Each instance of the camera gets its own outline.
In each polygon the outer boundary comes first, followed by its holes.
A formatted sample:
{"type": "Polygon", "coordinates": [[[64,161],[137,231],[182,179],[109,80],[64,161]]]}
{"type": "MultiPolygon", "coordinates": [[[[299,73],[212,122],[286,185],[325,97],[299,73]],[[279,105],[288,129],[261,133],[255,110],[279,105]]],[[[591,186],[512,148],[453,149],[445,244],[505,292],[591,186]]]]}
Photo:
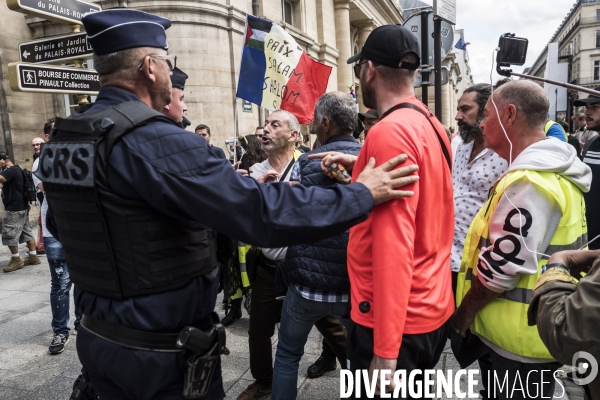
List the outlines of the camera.
{"type": "Polygon", "coordinates": [[[507,67],[511,65],[515,65],[520,66],[525,64],[528,45],[528,40],[525,38],[515,37],[515,34],[506,33],[500,37],[498,45],[499,50],[496,57],[497,69],[498,74],[505,76],[510,76],[512,69],[502,70],[501,67],[507,67]]]}

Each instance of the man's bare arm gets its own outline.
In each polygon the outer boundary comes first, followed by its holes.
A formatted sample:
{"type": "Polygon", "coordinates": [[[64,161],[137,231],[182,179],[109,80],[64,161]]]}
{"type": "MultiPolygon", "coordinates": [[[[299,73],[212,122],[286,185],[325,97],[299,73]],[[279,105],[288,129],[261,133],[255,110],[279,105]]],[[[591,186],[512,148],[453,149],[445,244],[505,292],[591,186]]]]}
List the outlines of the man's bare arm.
{"type": "Polygon", "coordinates": [[[476,314],[500,294],[493,291],[485,287],[477,277],[474,278],[473,285],[467,293],[460,306],[454,313],[452,322],[454,330],[464,336],[474,320],[476,314]]]}

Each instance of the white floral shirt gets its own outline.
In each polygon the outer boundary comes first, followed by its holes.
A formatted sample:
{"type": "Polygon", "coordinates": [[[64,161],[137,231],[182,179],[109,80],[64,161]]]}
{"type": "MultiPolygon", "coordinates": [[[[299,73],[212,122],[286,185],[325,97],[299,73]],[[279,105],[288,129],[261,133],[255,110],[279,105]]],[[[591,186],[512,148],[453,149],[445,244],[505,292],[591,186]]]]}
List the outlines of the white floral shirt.
{"type": "Polygon", "coordinates": [[[454,195],[455,219],[454,237],[451,258],[451,269],[455,272],[459,271],[464,247],[465,239],[472,221],[479,210],[487,200],[489,191],[493,184],[507,170],[507,162],[490,149],[485,149],[470,162],[469,162],[474,142],[462,143],[458,147],[454,161],[452,175],[454,195]]]}

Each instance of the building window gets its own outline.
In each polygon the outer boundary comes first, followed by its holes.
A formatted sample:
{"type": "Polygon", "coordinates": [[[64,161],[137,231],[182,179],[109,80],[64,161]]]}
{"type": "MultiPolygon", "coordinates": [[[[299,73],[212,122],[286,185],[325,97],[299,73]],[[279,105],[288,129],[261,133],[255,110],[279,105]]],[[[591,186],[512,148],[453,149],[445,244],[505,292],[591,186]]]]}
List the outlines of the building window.
{"type": "Polygon", "coordinates": [[[600,48],[600,31],[597,30],[596,33],[596,48],[600,48]]]}
{"type": "Polygon", "coordinates": [[[599,81],[600,79],[600,61],[594,61],[594,81],[599,81]]]}
{"type": "Polygon", "coordinates": [[[600,22],[600,9],[597,9],[596,12],[596,22],[600,22]]]}
{"type": "Polygon", "coordinates": [[[291,1],[286,0],[282,0],[283,21],[288,24],[293,25],[294,25],[294,3],[291,1]]]}

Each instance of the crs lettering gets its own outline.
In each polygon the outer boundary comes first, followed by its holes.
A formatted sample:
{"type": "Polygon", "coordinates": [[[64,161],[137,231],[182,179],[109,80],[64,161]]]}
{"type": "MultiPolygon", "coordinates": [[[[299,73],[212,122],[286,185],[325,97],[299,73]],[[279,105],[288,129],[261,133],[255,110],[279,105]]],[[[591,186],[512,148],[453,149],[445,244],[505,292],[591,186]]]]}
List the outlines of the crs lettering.
{"type": "MultiPolygon", "coordinates": [[[[507,234],[497,239],[494,244],[493,249],[488,249],[482,253],[482,257],[491,268],[497,273],[501,275],[507,274],[500,268],[508,263],[515,264],[521,266],[526,262],[518,256],[522,248],[521,237],[526,238],[532,225],[533,218],[530,212],[523,208],[511,210],[507,215],[504,222],[503,229],[507,234]],[[513,216],[518,223],[516,227],[513,223],[513,216]],[[524,220],[524,224],[519,224],[524,220]]],[[[479,270],[483,275],[486,281],[493,280],[492,272],[485,266],[479,270]]]]}
{"type": "Polygon", "coordinates": [[[94,143],[90,142],[83,142],[81,143],[47,143],[42,146],[40,157],[40,164],[38,169],[35,173],[42,182],[47,183],[75,186],[89,187],[93,187],[94,183],[93,169],[95,152],[94,143]]]}

